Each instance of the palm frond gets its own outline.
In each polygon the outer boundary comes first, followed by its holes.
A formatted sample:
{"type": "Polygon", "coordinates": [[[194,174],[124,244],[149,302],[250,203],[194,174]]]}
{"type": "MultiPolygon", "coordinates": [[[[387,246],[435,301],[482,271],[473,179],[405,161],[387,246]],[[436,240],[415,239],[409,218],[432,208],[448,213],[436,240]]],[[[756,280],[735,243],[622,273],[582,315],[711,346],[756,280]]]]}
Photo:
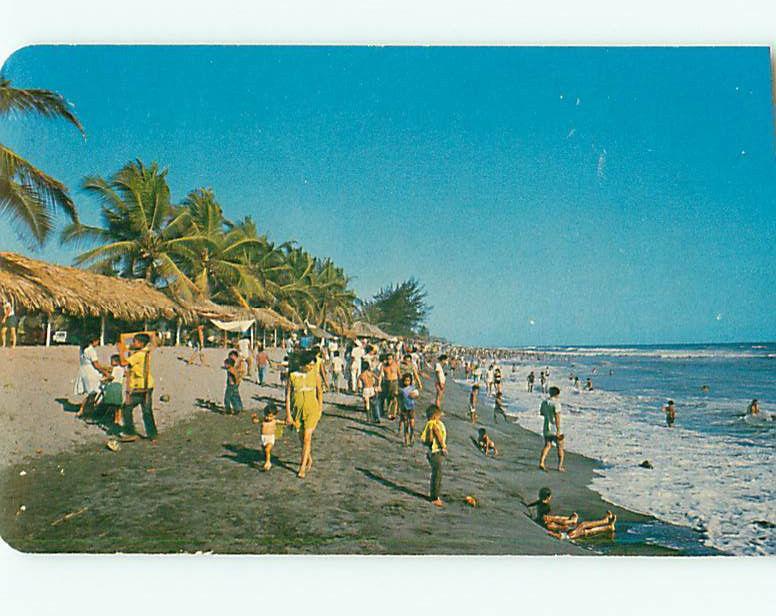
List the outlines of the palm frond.
{"type": "Polygon", "coordinates": [[[78,217],[76,208],[65,185],[42,171],[4,145],[0,143],[0,176],[27,186],[38,193],[40,202],[53,209],[61,207],[73,222],[78,222],[78,217]]]}
{"type": "Polygon", "coordinates": [[[19,233],[20,237],[25,238],[21,228],[30,231],[36,243],[42,245],[51,228],[51,218],[46,206],[41,200],[38,193],[28,185],[18,183],[0,175],[0,212],[8,216],[19,233]]]}
{"type": "Polygon", "coordinates": [[[62,118],[69,122],[79,130],[85,138],[84,129],[79,120],[71,110],[69,104],[63,96],[55,92],[43,89],[24,89],[12,87],[9,80],[0,77],[0,114],[8,114],[33,112],[48,118],[62,118]]]}

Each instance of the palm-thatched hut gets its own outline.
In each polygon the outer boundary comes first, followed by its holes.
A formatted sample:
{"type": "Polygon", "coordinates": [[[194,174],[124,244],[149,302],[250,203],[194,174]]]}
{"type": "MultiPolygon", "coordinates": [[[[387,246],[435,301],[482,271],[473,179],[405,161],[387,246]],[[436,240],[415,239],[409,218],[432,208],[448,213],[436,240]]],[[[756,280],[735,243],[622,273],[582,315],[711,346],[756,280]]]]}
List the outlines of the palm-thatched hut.
{"type": "Polygon", "coordinates": [[[107,316],[124,321],[147,321],[159,319],[178,319],[188,322],[194,318],[194,314],[186,308],[176,303],[159,290],[144,280],[133,280],[107,276],[76,268],[52,264],[13,253],[0,252],[0,295],[10,299],[14,305],[30,312],[39,312],[47,315],[46,346],[50,340],[50,317],[58,312],[76,317],[99,317],[101,321],[101,342],[104,343],[105,320],[107,316]]]}
{"type": "Polygon", "coordinates": [[[334,338],[334,335],[322,328],[308,322],[306,322],[305,325],[307,329],[311,334],[317,338],[322,339],[327,339],[334,338]]]}
{"type": "Polygon", "coordinates": [[[357,337],[372,338],[382,340],[387,340],[392,337],[375,325],[362,321],[355,321],[347,331],[346,335],[350,337],[357,337]]]}
{"type": "Polygon", "coordinates": [[[265,328],[274,328],[278,327],[287,331],[293,331],[300,328],[297,324],[270,308],[264,307],[260,308],[254,308],[253,312],[258,322],[265,328]]]}

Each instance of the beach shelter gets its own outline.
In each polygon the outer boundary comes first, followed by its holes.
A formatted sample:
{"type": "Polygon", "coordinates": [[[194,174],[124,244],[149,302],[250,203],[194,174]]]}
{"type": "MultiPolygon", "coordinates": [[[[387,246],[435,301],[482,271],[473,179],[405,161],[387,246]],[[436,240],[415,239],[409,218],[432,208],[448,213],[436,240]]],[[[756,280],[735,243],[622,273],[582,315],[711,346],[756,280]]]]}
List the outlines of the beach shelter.
{"type": "MultiPolygon", "coordinates": [[[[257,318],[251,308],[236,307],[217,304],[206,298],[199,298],[193,302],[184,304],[187,308],[199,318],[207,320],[224,333],[225,341],[227,332],[240,333],[250,331],[251,346],[254,342],[254,335],[253,326],[257,318]]],[[[175,337],[180,339],[179,334],[175,337]]]]}
{"type": "Polygon", "coordinates": [[[387,340],[392,337],[375,325],[362,321],[355,321],[351,326],[348,333],[351,338],[355,337],[370,338],[382,340],[387,340]]]}
{"type": "Polygon", "coordinates": [[[310,333],[317,338],[322,339],[330,339],[336,337],[324,329],[315,325],[305,322],[305,326],[310,333]]]}
{"type": "Polygon", "coordinates": [[[108,316],[123,321],[147,321],[161,319],[177,319],[188,323],[196,316],[187,308],[175,302],[145,280],[107,276],[72,267],[57,265],[29,258],[15,253],[0,252],[0,296],[9,299],[16,307],[31,312],[43,313],[47,317],[46,346],[51,342],[51,317],[58,313],[76,317],[99,317],[101,325],[101,343],[104,344],[105,327],[108,316]]]}

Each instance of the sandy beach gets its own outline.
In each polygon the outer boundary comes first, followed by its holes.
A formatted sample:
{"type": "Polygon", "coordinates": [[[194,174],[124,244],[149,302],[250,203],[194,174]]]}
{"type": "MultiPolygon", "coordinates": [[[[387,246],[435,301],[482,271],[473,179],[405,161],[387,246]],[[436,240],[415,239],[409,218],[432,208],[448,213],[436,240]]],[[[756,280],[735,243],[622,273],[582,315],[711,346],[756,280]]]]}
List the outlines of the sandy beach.
{"type": "MultiPolygon", "coordinates": [[[[672,553],[654,546],[627,545],[604,537],[574,544],[553,539],[529,518],[524,503],[534,499],[540,486],[552,487],[556,511],[577,511],[583,519],[599,518],[610,508],[618,515],[618,533],[648,518],[608,504],[588,488],[597,462],[571,453],[567,457],[568,473],[542,472],[535,467],[540,438],[514,424],[493,426],[489,409],[481,408],[481,419],[501,450],[498,459],[484,458],[474,444],[475,430],[465,417],[466,392],[451,381],[445,405],[450,454],[445,469],[443,497],[448,506],[438,511],[427,500],[429,470],[423,447],[403,448],[393,421],[377,426],[367,423],[360,400],[348,395],[326,394],[325,415],[314,438],[315,467],[306,480],[296,479],[299,450],[297,436],[287,429],[274,450],[275,465],[271,473],[260,472],[257,432],[248,412],[227,417],[208,403],[221,403],[224,374],[219,368],[223,349],[208,349],[210,367],[186,366],[180,359],[186,349],[162,348],[156,355],[157,397],[168,392],[171,402],[156,405],[161,436],[158,447],[144,441],[123,445],[117,454],[107,450],[104,430],[76,418],[71,405],[57,400],[70,398],[78,361],[75,347],[37,348],[6,350],[1,364],[2,452],[0,526],[4,540],[17,550],[37,552],[128,552],[213,551],[221,553],[512,554],[672,553]],[[479,500],[475,510],[463,501],[470,494],[479,500]],[[39,381],[24,380],[26,375],[36,375],[39,381]]],[[[241,390],[247,409],[260,409],[269,399],[282,400],[281,388],[245,382],[241,390]]],[[[420,407],[429,401],[425,392],[420,407]]]]}

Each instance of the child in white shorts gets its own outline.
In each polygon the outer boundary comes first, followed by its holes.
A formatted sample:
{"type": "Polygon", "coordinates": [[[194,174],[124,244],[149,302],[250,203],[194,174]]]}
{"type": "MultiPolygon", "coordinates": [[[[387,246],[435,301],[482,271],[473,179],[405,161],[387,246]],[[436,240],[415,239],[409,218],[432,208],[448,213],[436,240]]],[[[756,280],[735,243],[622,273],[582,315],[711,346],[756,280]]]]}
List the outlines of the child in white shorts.
{"type": "Polygon", "coordinates": [[[269,403],[264,410],[264,417],[261,423],[260,434],[261,445],[264,451],[265,457],[265,463],[262,468],[265,472],[271,470],[271,451],[275,443],[277,422],[276,420],[277,414],[277,409],[274,403],[269,403]]]}

